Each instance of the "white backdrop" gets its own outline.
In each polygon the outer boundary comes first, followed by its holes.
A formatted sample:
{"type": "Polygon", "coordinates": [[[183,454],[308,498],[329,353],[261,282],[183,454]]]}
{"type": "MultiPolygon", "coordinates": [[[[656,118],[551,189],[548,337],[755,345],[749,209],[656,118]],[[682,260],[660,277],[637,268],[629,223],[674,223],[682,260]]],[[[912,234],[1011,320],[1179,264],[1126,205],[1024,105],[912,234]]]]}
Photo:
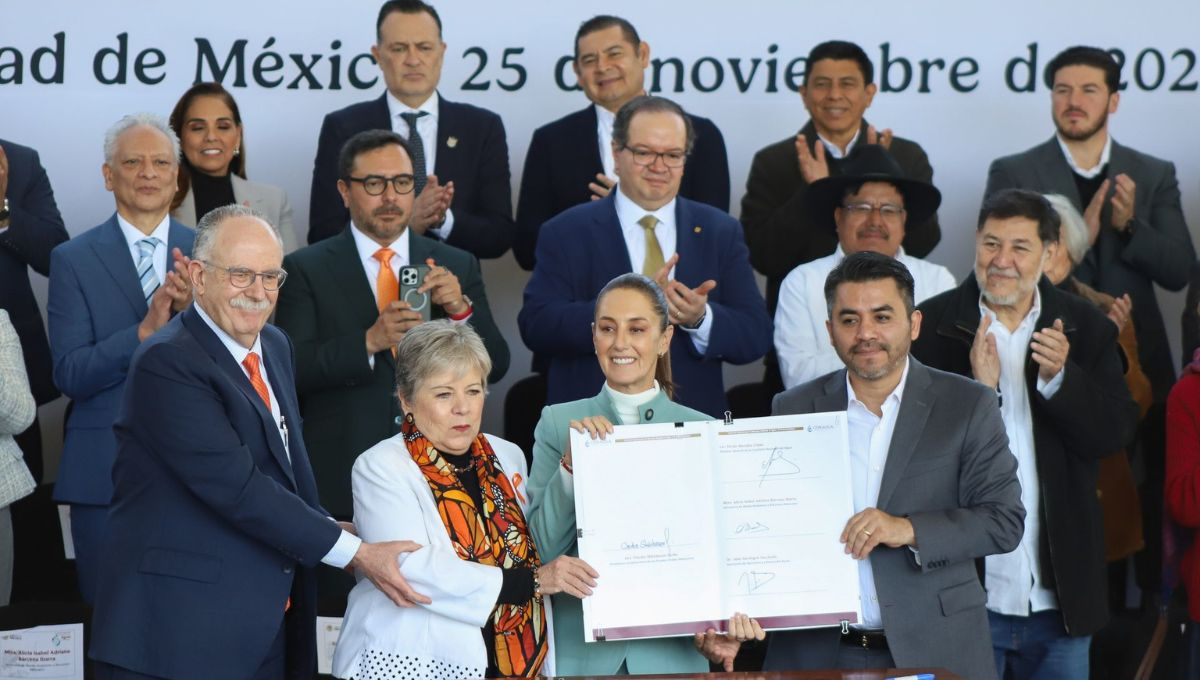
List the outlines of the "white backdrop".
{"type": "MultiPolygon", "coordinates": [[[[1122,143],[1175,162],[1194,239],[1200,212],[1200,139],[1188,132],[1198,112],[1200,5],[1193,0],[1092,1],[1075,3],[1017,0],[988,4],[958,1],[825,3],[767,0],[744,3],[613,1],[603,5],[527,0],[493,3],[438,1],[448,47],[440,92],[448,99],[478,104],[500,113],[507,128],[515,198],[528,141],[535,127],[584,106],[584,96],[557,84],[555,64],[571,53],[573,33],[581,21],[600,11],[626,16],[638,27],[660,66],[661,93],[714,120],[724,133],[731,165],[733,212],[737,215],[750,160],[757,149],[794,133],[808,117],[788,82],[796,83],[811,45],[835,37],[861,44],[875,63],[881,91],[867,115],[872,123],[919,142],[928,153],[945,199],[940,213],[943,240],[931,257],[961,277],[971,269],[973,224],[991,159],[1041,143],[1050,136],[1049,95],[1040,78],[1045,62],[1066,45],[1085,43],[1123,51],[1126,88],[1110,129],[1122,143]],[[676,63],[682,71],[682,91],[676,91],[676,63]],[[1036,67],[1030,76],[1031,45],[1036,47],[1036,67]]],[[[250,178],[286,188],[300,224],[306,224],[310,173],[321,118],[329,111],[383,93],[377,70],[365,55],[372,44],[378,1],[259,3],[212,0],[199,4],[130,2],[80,3],[49,0],[6,8],[0,33],[0,136],[39,149],[69,231],[76,235],[107,218],[114,206],[99,173],[103,130],[122,115],[143,109],[167,115],[180,94],[195,81],[221,78],[241,105],[250,178]],[[126,36],[124,82],[118,80],[120,35],[126,36]]],[[[527,374],[529,361],[514,324],[527,275],[508,256],[484,263],[485,279],[498,321],[514,352],[509,376],[494,387],[484,429],[500,432],[500,403],[508,385],[527,374]]],[[[1176,356],[1181,295],[1159,292],[1176,356]]],[[[58,408],[53,405],[42,411],[51,453],[56,447],[58,408]]],[[[759,378],[757,366],[727,370],[728,385],[759,378]]],[[[562,84],[575,86],[568,64],[562,71],[562,84]]]]}

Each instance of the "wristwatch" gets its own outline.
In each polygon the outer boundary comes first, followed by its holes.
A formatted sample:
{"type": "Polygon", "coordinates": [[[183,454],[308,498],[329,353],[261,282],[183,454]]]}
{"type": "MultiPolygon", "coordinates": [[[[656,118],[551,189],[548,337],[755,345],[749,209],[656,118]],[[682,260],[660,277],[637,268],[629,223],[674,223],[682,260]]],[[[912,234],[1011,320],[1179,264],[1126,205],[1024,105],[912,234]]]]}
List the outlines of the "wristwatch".
{"type": "Polygon", "coordinates": [[[6,196],[4,199],[2,208],[0,208],[0,228],[5,228],[9,226],[10,216],[10,211],[8,199],[6,196]]]}

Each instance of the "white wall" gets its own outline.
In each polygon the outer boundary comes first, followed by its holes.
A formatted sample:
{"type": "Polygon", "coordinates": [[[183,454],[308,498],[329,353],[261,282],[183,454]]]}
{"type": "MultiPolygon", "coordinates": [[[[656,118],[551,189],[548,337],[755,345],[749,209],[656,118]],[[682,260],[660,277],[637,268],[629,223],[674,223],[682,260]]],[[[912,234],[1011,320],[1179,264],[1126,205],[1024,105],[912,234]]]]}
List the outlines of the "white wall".
{"type": "MultiPolygon", "coordinates": [[[[798,96],[786,87],[787,66],[816,43],[833,37],[859,42],[875,63],[880,84],[884,43],[892,60],[906,58],[915,72],[906,90],[879,93],[867,116],[872,123],[919,142],[928,152],[945,199],[940,215],[944,238],[931,257],[962,277],[971,267],[974,214],[980,202],[988,163],[995,157],[1027,148],[1050,137],[1049,96],[1039,77],[1047,60],[1065,46],[1082,43],[1121,49],[1129,60],[1122,76],[1130,82],[1110,128],[1121,143],[1176,162],[1188,219],[1200,219],[1200,139],[1188,132],[1196,116],[1200,75],[1195,34],[1200,8],[1193,0],[1093,1],[1086,4],[1021,0],[988,4],[942,0],[908,3],[867,0],[852,4],[762,0],[734,5],[712,2],[610,2],[602,6],[537,0],[492,3],[439,1],[448,47],[441,91],[445,98],[484,105],[503,116],[508,134],[515,197],[528,141],[535,127],[583,106],[583,94],[563,91],[555,82],[555,63],[571,52],[573,33],[581,21],[600,11],[622,15],[637,25],[656,59],[680,59],[686,70],[683,93],[674,92],[671,66],[662,93],[716,122],[725,135],[730,157],[735,216],[754,151],[794,133],[807,119],[798,96]],[[1030,43],[1037,43],[1036,92],[1015,92],[1005,84],[1005,68],[1014,57],[1027,57],[1030,43]],[[951,87],[948,73],[957,59],[975,59],[977,74],[959,79],[960,92],[951,87]],[[519,72],[501,68],[505,50],[515,48],[509,59],[527,71],[522,87],[510,90],[519,72]],[[919,92],[921,60],[944,60],[944,68],[931,67],[927,92],[919,92]],[[471,82],[491,82],[487,90],[462,89],[480,64],[479,53],[487,54],[487,65],[471,82]],[[1140,53],[1144,88],[1135,80],[1132,66],[1140,53]],[[1156,85],[1156,54],[1163,58],[1163,81],[1156,85]],[[712,92],[716,71],[721,64],[723,83],[712,92]]],[[[220,65],[240,39],[244,42],[244,86],[231,87],[243,112],[250,177],[286,188],[300,224],[306,224],[311,165],[321,118],[328,111],[381,94],[381,82],[362,90],[352,86],[348,67],[373,41],[377,2],[333,3],[299,0],[283,4],[213,0],[200,4],[113,2],[87,4],[49,0],[5,9],[0,38],[0,136],[38,148],[49,173],[69,232],[76,235],[104,220],[114,210],[99,173],[103,130],[122,115],[142,109],[167,114],[178,97],[197,78],[200,39],[208,42],[220,65]],[[126,84],[101,84],[92,71],[98,50],[117,47],[122,32],[128,37],[126,84]],[[60,62],[62,83],[36,83],[30,64],[36,49],[53,46],[62,31],[61,61],[43,55],[41,76],[50,77],[60,62]],[[282,69],[258,73],[265,80],[284,78],[277,87],[256,83],[254,65],[272,66],[268,52],[282,56],[282,69]],[[302,78],[292,56],[311,67],[321,90],[302,78]],[[143,57],[143,76],[157,83],[138,82],[135,66],[139,53],[154,48],[143,57]],[[339,89],[330,89],[335,62],[339,89]]],[[[520,341],[515,321],[526,277],[509,255],[483,265],[495,316],[514,351],[509,377],[494,386],[484,429],[500,432],[500,405],[507,386],[527,373],[528,355],[520,341]]],[[[1181,294],[1159,292],[1177,356],[1181,294]]],[[[43,409],[50,451],[56,450],[59,404],[43,409]]],[[[762,371],[756,366],[726,371],[729,385],[758,378],[762,371]]],[[[364,58],[354,73],[368,82],[378,71],[364,58]]],[[[899,86],[904,70],[897,62],[888,72],[889,84],[899,86]]],[[[108,57],[105,74],[115,75],[116,58],[108,57]]],[[[223,81],[230,88],[236,77],[232,69],[223,81]]],[[[1018,80],[1025,83],[1029,71],[1018,68],[1018,80]]],[[[213,79],[212,69],[204,68],[200,79],[213,79]]],[[[972,69],[961,61],[959,74],[972,69]]]]}

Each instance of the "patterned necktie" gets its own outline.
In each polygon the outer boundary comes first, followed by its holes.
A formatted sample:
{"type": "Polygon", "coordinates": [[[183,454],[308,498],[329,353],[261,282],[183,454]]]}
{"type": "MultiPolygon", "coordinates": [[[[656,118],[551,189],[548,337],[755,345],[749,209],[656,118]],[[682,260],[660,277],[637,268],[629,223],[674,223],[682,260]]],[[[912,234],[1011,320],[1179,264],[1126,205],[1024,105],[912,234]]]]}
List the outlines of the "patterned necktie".
{"type": "Polygon", "coordinates": [[[260,357],[256,354],[252,352],[246,356],[242,363],[248,373],[250,381],[255,390],[263,401],[269,411],[271,407],[270,393],[267,386],[260,373],[260,357]]]}
{"type": "Polygon", "coordinates": [[[153,261],[156,248],[162,241],[153,237],[139,239],[136,243],[139,254],[137,265],[137,273],[142,291],[148,305],[153,295],[159,287],[160,283],[154,270],[153,261]]]}
{"type": "Polygon", "coordinates": [[[390,303],[399,299],[398,281],[391,265],[391,259],[395,253],[390,248],[381,248],[372,256],[380,262],[380,268],[377,277],[377,309],[382,313],[390,303]]]}
{"type": "Polygon", "coordinates": [[[412,160],[414,180],[414,195],[419,195],[426,184],[427,178],[427,173],[425,161],[425,156],[422,139],[418,133],[417,124],[417,119],[429,115],[424,110],[414,113],[401,113],[400,117],[406,122],[409,128],[407,143],[412,156],[412,160]]]}
{"type": "Polygon", "coordinates": [[[645,257],[641,273],[650,278],[655,277],[665,264],[664,255],[654,230],[659,221],[654,215],[647,215],[637,221],[644,230],[645,238],[645,257]]]}

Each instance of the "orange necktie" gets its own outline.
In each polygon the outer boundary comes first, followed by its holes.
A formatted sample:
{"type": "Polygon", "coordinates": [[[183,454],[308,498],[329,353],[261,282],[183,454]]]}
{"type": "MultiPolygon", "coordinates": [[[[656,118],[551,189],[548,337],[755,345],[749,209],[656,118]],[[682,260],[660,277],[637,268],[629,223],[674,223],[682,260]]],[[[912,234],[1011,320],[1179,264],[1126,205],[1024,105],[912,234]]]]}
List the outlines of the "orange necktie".
{"type": "Polygon", "coordinates": [[[395,253],[389,248],[382,248],[374,253],[373,257],[379,261],[380,267],[377,279],[377,308],[381,313],[390,303],[399,299],[399,290],[397,278],[391,267],[390,260],[395,253]]]}
{"type": "Polygon", "coordinates": [[[260,357],[251,351],[242,362],[248,373],[250,381],[255,390],[263,401],[269,411],[271,408],[271,403],[270,394],[267,386],[260,373],[260,357]]]}

